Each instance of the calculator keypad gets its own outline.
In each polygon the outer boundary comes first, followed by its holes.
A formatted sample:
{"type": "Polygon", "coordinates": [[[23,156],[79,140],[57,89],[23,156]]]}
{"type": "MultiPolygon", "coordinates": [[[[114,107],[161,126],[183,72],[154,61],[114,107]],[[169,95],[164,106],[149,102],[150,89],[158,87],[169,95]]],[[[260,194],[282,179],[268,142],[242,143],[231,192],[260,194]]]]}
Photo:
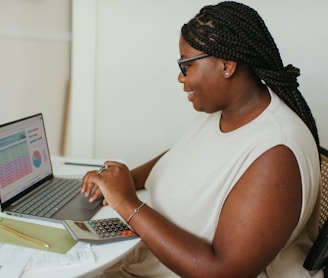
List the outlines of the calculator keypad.
{"type": "Polygon", "coordinates": [[[135,236],[135,233],[130,229],[128,225],[119,219],[117,218],[110,218],[108,219],[104,219],[92,220],[88,221],[88,223],[94,230],[98,235],[100,237],[104,239],[109,238],[117,238],[135,236]]]}

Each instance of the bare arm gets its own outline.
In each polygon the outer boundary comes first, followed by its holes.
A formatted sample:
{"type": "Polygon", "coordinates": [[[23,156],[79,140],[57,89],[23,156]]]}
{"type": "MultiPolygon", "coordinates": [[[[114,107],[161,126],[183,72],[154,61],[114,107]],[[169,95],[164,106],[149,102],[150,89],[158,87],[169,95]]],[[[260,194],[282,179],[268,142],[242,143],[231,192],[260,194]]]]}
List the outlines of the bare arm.
{"type": "MultiPolygon", "coordinates": [[[[278,146],[268,151],[256,160],[241,178],[228,197],[224,205],[216,230],[213,241],[209,243],[176,226],[148,206],[144,206],[132,219],[130,224],[156,256],[168,267],[181,276],[186,277],[254,277],[264,269],[283,247],[296,225],[300,214],[302,197],[301,181],[298,166],[295,158],[291,151],[283,146],[278,146]]],[[[136,195],[132,194],[133,186],[132,178],[122,173],[127,171],[124,166],[113,163],[104,177],[95,175],[85,178],[84,182],[87,184],[98,183],[107,201],[124,219],[128,219],[134,209],[142,203],[136,195]],[[121,183],[118,191],[116,183],[119,179],[121,183]]]]}
{"type": "MultiPolygon", "coordinates": [[[[144,185],[147,178],[151,170],[156,163],[165,153],[165,152],[160,155],[154,158],[148,162],[130,171],[130,174],[132,178],[135,190],[137,190],[144,189],[144,185]]],[[[98,186],[94,191],[93,190],[93,187],[95,187],[95,183],[94,183],[90,186],[86,186],[85,182],[82,185],[81,192],[85,194],[86,197],[90,197],[90,202],[91,202],[95,201],[98,197],[102,195],[101,191],[98,186]],[[92,196],[91,195],[91,191],[93,191],[92,196]]],[[[103,203],[105,205],[107,204],[107,200],[105,199],[103,203]]],[[[95,173],[95,170],[91,172],[95,173]]],[[[87,175],[91,173],[90,171],[87,175]]]]}

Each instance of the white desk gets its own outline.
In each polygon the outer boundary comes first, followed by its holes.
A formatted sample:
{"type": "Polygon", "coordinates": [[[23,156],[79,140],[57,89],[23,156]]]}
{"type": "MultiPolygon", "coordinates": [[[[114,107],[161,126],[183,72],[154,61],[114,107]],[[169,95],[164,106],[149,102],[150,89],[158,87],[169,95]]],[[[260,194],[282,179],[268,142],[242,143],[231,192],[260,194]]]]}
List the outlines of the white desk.
{"type": "MultiPolygon", "coordinates": [[[[24,278],[35,278],[39,277],[56,278],[60,277],[64,278],[69,277],[92,277],[100,275],[104,269],[115,263],[132,249],[140,240],[139,238],[124,241],[91,246],[95,257],[95,263],[91,265],[54,266],[53,268],[45,268],[38,270],[34,270],[24,271],[21,277],[24,278]]],[[[113,217],[118,216],[116,212],[108,206],[101,208],[99,212],[94,217],[94,219],[113,217]]],[[[18,220],[31,222],[33,223],[47,225],[59,228],[64,228],[61,224],[45,221],[17,218],[18,220]]],[[[140,191],[138,194],[141,199],[147,201],[148,196],[146,191],[140,191]]],[[[16,218],[0,213],[0,217],[3,216],[8,218],[16,218]]]]}

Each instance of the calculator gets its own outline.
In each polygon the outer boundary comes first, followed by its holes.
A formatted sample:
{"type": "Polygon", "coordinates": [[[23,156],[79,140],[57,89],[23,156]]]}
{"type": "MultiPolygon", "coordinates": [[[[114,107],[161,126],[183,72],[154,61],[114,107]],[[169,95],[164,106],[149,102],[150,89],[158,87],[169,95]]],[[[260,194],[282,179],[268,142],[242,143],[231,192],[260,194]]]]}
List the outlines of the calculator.
{"type": "Polygon", "coordinates": [[[130,228],[125,222],[118,218],[107,218],[105,219],[98,219],[94,220],[82,221],[64,220],[63,223],[64,226],[71,236],[76,240],[89,243],[98,244],[119,241],[130,239],[138,237],[130,228]]]}

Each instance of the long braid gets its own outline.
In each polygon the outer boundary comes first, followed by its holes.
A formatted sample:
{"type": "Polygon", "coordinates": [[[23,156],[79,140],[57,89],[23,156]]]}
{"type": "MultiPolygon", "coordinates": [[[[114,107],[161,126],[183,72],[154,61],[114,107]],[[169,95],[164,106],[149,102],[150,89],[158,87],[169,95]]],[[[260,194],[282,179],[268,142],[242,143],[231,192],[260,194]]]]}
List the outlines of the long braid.
{"type": "Polygon", "coordinates": [[[310,130],[314,138],[319,150],[319,139],[316,124],[310,109],[298,88],[297,78],[300,74],[299,69],[291,65],[284,66],[278,49],[273,39],[264,22],[257,12],[248,6],[232,1],[226,1],[216,5],[206,6],[192,19],[182,27],[181,34],[186,41],[194,48],[210,55],[216,57],[246,64],[252,69],[256,76],[274,91],[304,122],[310,130]]]}

